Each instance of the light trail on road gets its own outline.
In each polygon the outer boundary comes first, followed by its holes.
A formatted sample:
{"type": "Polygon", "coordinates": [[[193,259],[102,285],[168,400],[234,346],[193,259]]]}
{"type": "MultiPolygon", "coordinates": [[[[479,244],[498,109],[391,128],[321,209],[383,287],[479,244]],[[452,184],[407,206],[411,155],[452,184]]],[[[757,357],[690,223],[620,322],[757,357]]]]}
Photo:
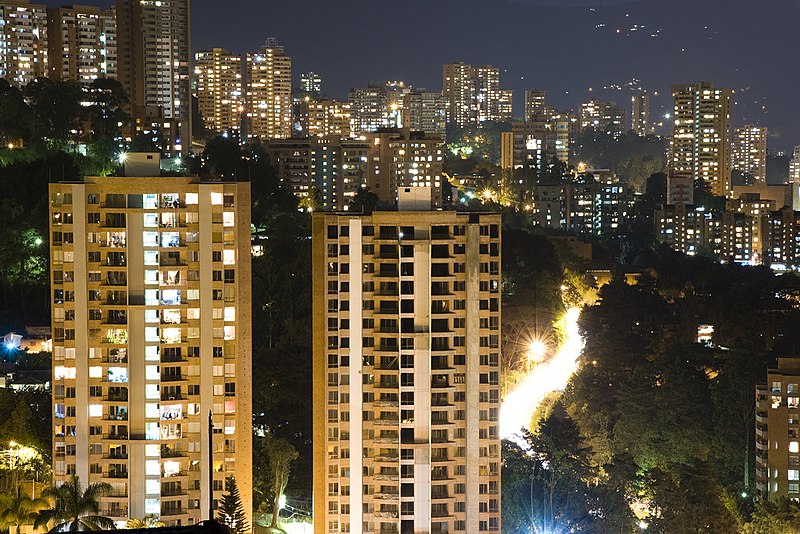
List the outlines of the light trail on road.
{"type": "Polygon", "coordinates": [[[562,391],[566,386],[571,376],[577,369],[578,361],[584,346],[584,341],[579,333],[578,325],[581,309],[575,307],[568,309],[564,318],[565,326],[565,340],[556,353],[548,359],[532,368],[527,377],[520,381],[512,392],[508,394],[501,407],[500,418],[500,433],[502,439],[508,439],[519,433],[521,428],[527,428],[535,411],[548,394],[554,391],[562,391]]]}

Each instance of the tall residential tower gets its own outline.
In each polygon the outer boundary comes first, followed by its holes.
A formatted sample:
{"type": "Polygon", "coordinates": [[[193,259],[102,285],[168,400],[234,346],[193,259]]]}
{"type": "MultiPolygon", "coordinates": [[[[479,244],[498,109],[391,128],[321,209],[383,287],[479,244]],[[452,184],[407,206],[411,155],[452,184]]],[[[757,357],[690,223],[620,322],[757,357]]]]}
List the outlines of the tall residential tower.
{"type": "MultiPolygon", "coordinates": [[[[695,182],[702,181],[706,183],[714,195],[727,196],[731,193],[731,138],[732,134],[730,109],[732,89],[716,88],[709,82],[697,82],[689,84],[673,85],[672,92],[674,103],[673,119],[674,123],[669,179],[690,189],[695,182]]],[[[692,203],[691,197],[688,203],[692,203]]]]}
{"type": "MultiPolygon", "coordinates": [[[[500,403],[500,215],[450,211],[406,211],[403,191],[399,211],[376,211],[369,215],[315,212],[313,221],[314,303],[313,353],[314,451],[314,533],[352,532],[437,533],[500,531],[500,441],[498,423],[500,403]]],[[[424,210],[430,206],[421,189],[411,191],[410,210],[424,210]]]]}
{"type": "MultiPolygon", "coordinates": [[[[99,481],[110,483],[112,491],[100,499],[100,513],[124,525],[128,518],[155,515],[169,525],[189,525],[208,518],[209,509],[222,496],[225,478],[234,475],[249,517],[252,489],[251,329],[249,184],[230,182],[205,183],[189,177],[158,177],[157,163],[152,177],[87,177],[82,183],[50,183],[51,274],[53,341],[53,479],[57,485],[76,474],[84,485],[99,481]],[[208,446],[210,412],[213,419],[213,453],[208,446]],[[209,491],[209,477],[213,477],[213,496],[209,491]]],[[[133,154],[125,166],[134,168],[133,154]]],[[[148,155],[158,162],[158,153],[148,155]]]]}

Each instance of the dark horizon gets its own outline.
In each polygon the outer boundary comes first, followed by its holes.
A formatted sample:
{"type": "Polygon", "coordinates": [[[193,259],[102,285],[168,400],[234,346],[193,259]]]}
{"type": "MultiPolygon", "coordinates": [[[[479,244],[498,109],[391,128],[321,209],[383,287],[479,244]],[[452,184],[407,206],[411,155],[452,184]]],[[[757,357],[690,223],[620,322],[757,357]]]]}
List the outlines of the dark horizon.
{"type": "MultiPolygon", "coordinates": [[[[689,0],[600,0],[593,2],[578,0],[406,0],[388,5],[367,0],[277,0],[267,4],[257,0],[238,0],[230,10],[211,0],[192,1],[192,51],[218,46],[240,53],[257,50],[267,37],[276,37],[293,59],[294,79],[307,70],[322,74],[324,92],[335,98],[345,98],[349,88],[364,86],[371,80],[402,80],[412,85],[441,90],[441,64],[460,60],[475,64],[491,64],[501,68],[501,85],[515,91],[514,115],[521,116],[524,88],[547,89],[549,103],[563,109],[576,108],[579,103],[593,97],[614,101],[629,109],[632,89],[640,87],[653,94],[651,121],[656,122],[671,109],[670,84],[704,80],[735,89],[733,125],[755,124],[769,127],[769,149],[788,152],[800,142],[800,124],[794,100],[800,89],[800,75],[789,67],[791,59],[800,56],[800,45],[793,37],[796,21],[800,19],[800,5],[790,0],[775,0],[767,5],[746,0],[709,0],[699,3],[689,0]]],[[[85,3],[107,6],[114,2],[97,0],[85,3]]],[[[64,2],[46,1],[47,5],[60,5],[64,2]]]]}

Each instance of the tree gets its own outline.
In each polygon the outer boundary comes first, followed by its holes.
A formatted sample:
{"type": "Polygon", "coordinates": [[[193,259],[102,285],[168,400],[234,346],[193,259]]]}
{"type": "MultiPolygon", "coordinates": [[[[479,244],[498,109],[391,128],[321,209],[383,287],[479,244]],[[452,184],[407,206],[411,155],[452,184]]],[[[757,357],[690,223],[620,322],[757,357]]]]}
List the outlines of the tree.
{"type": "Polygon", "coordinates": [[[360,188],[356,194],[350,202],[349,207],[349,211],[356,213],[362,213],[374,210],[377,205],[379,200],[376,194],[372,192],[367,188],[360,188]]]}
{"type": "Polygon", "coordinates": [[[277,528],[281,506],[281,498],[288,482],[291,468],[291,463],[299,457],[299,455],[295,448],[285,439],[268,436],[266,445],[273,485],[273,514],[271,524],[271,528],[277,528]]]}
{"type": "Polygon", "coordinates": [[[41,510],[34,524],[34,529],[53,524],[49,532],[99,530],[112,529],[115,525],[114,521],[107,517],[100,515],[99,498],[111,491],[111,485],[103,482],[91,483],[84,491],[79,478],[73,475],[69,480],[60,486],[49,488],[44,492],[43,496],[52,500],[52,507],[41,510]]]}
{"type": "Polygon", "coordinates": [[[158,516],[152,515],[148,515],[143,518],[132,518],[127,521],[126,526],[127,529],[134,529],[157,528],[164,527],[165,525],[158,516]]]}
{"type": "Polygon", "coordinates": [[[218,519],[229,528],[235,534],[243,534],[249,531],[249,526],[244,508],[236,482],[233,476],[226,477],[225,486],[226,493],[223,495],[219,506],[218,519]]]}
{"type": "Polygon", "coordinates": [[[33,499],[24,492],[21,485],[18,484],[13,493],[3,493],[0,497],[0,528],[7,532],[12,527],[16,527],[16,534],[20,534],[21,527],[25,525],[33,525],[38,517],[40,511],[47,507],[49,503],[46,499],[40,498],[33,499]]]}

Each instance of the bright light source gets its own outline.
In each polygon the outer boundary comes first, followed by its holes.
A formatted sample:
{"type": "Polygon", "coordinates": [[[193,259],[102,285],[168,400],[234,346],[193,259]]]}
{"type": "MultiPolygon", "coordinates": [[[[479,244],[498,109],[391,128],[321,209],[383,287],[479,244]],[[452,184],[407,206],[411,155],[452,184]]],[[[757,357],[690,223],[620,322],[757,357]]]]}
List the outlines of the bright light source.
{"type": "Polygon", "coordinates": [[[286,506],[286,495],[282,494],[279,499],[279,508],[282,509],[286,506]]]}
{"type": "Polygon", "coordinates": [[[124,164],[127,158],[127,152],[123,152],[125,151],[119,153],[117,158],[119,163],[122,164],[124,164]]]}
{"type": "Polygon", "coordinates": [[[41,237],[37,237],[34,241],[34,245],[37,246],[37,247],[42,245],[43,244],[43,240],[41,237]]]}
{"type": "Polygon", "coordinates": [[[529,362],[537,363],[542,362],[547,351],[547,347],[545,343],[541,340],[536,339],[530,342],[528,349],[528,358],[529,362]]]}
{"type": "Polygon", "coordinates": [[[641,530],[645,530],[647,529],[649,525],[646,521],[642,520],[640,522],[639,520],[638,526],[641,530]]]}

